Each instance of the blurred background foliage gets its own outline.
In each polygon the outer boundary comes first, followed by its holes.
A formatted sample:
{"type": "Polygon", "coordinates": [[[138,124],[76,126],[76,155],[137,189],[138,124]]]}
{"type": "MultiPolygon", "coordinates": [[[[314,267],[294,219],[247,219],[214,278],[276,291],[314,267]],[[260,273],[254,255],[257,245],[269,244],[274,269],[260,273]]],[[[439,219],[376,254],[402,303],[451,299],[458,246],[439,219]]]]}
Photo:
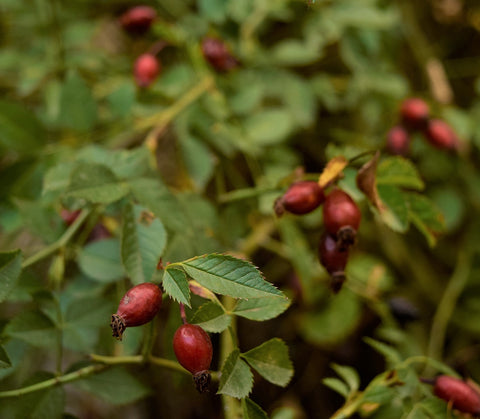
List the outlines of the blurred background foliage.
{"type": "MultiPolygon", "coordinates": [[[[350,365],[361,390],[390,365],[364,339],[369,336],[388,344],[401,359],[426,355],[480,381],[479,236],[480,178],[479,163],[480,127],[480,6],[473,0],[386,1],[378,0],[245,0],[149,1],[159,14],[148,34],[138,37],[128,36],[117,22],[121,13],[137,3],[126,1],[1,0],[0,9],[0,248],[4,251],[20,248],[27,257],[57,240],[67,230],[60,210],[82,208],[69,181],[81,165],[87,166],[93,184],[99,178],[111,187],[83,231],[55,256],[25,270],[1,306],[2,343],[13,365],[0,371],[2,391],[46,378],[44,371],[54,371],[56,330],[62,326],[64,371],[91,352],[136,353],[142,332],[133,330],[121,349],[109,337],[108,318],[128,286],[120,260],[121,203],[128,193],[159,217],[169,233],[163,260],[171,262],[210,252],[233,252],[251,258],[268,279],[290,295],[291,306],[281,317],[252,326],[240,319],[238,327],[241,345],[245,351],[276,335],[287,341],[296,374],[288,388],[279,389],[257,378],[252,398],[274,418],[329,418],[343,404],[342,398],[322,383],[323,378],[337,375],[331,364],[350,365]],[[384,153],[387,131],[398,122],[400,101],[410,96],[422,97],[429,103],[432,114],[449,122],[464,144],[459,155],[439,151],[415,134],[409,158],[426,188],[421,192],[443,212],[444,225],[433,226],[435,214],[401,233],[388,229],[355,185],[355,174],[368,157],[352,162],[340,183],[360,204],[363,216],[357,245],[348,264],[346,288],[333,297],[328,289],[328,276],[317,260],[317,244],[322,231],[321,210],[304,217],[286,216],[276,221],[271,205],[301,169],[314,179],[333,156],[351,157],[379,149],[384,153]],[[168,44],[159,54],[162,70],[157,80],[145,90],[136,87],[132,73],[134,60],[160,40],[168,44]],[[223,39],[240,65],[231,71],[219,74],[202,57],[201,42],[206,35],[223,39]],[[391,303],[393,297],[403,297],[407,314],[391,303]],[[103,225],[104,236],[88,238],[98,224],[103,225]],[[415,321],[402,321],[411,314],[415,321]]],[[[32,417],[61,417],[66,397],[66,412],[76,417],[156,417],[201,418],[220,417],[218,397],[197,395],[189,382],[171,372],[119,369],[68,386],[66,394],[55,388],[31,396],[32,417]]],[[[361,414],[375,418],[410,417],[442,417],[446,411],[416,380],[416,372],[405,367],[402,387],[391,387],[380,380],[378,387],[389,391],[387,397],[367,400],[374,408],[361,414]]],[[[170,338],[180,321],[174,304],[165,303],[157,345],[160,352],[171,357],[170,338]]],[[[1,417],[23,417],[25,405],[11,400],[0,403],[1,417]]]]}

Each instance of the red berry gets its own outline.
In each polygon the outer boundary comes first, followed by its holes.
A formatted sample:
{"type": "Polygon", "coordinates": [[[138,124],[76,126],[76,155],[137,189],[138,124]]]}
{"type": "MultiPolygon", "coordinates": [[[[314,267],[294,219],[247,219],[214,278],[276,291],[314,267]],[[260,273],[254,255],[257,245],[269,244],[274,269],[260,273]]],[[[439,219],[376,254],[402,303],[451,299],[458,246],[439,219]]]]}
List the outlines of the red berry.
{"type": "Polygon", "coordinates": [[[200,392],[204,392],[209,384],[210,378],[209,370],[212,358],[213,352],[212,344],[209,335],[199,326],[186,323],[179,327],[175,333],[173,339],[173,347],[176,357],[180,364],[192,374],[197,388],[200,392]]]}
{"type": "Polygon", "coordinates": [[[205,58],[212,66],[216,71],[221,72],[226,72],[234,68],[238,65],[238,61],[232,55],[223,41],[219,39],[207,37],[203,39],[202,44],[202,52],[205,58]]]}
{"type": "Polygon", "coordinates": [[[142,325],[151,321],[159,311],[162,300],[162,291],[158,286],[152,283],[143,283],[133,287],[124,295],[119,304],[116,314],[112,314],[111,327],[113,332],[113,336],[121,340],[123,333],[127,327],[133,327],[142,325]]]}
{"type": "Polygon", "coordinates": [[[76,220],[79,215],[81,211],[82,210],[78,210],[72,211],[62,208],[60,215],[61,217],[67,225],[68,226],[70,226],[76,220]]]}
{"type": "Polygon", "coordinates": [[[157,15],[155,10],[148,6],[137,6],[128,10],[120,16],[120,23],[124,29],[128,32],[132,34],[142,34],[148,31],[150,28],[157,15]]]}
{"type": "Polygon", "coordinates": [[[407,130],[401,125],[397,125],[390,129],[387,135],[387,149],[391,154],[398,155],[407,155],[409,150],[410,142],[410,136],[407,130]]]}
{"type": "Polygon", "coordinates": [[[345,275],[344,271],[348,260],[349,253],[347,248],[341,248],[334,237],[328,234],[326,234],[321,237],[319,248],[319,258],[321,263],[330,275],[332,280],[331,285],[332,290],[336,293],[340,290],[345,280],[345,275]]]}
{"type": "Polygon", "coordinates": [[[414,130],[420,129],[424,128],[428,120],[429,116],[429,107],[427,103],[422,99],[418,98],[409,98],[404,101],[401,106],[400,110],[400,114],[402,122],[407,128],[414,130]]]}
{"type": "Polygon", "coordinates": [[[316,181],[300,181],[292,184],[282,197],[279,198],[275,203],[275,212],[279,215],[283,214],[284,210],[294,214],[300,215],[308,213],[317,208],[325,199],[323,191],[316,181]]]}
{"type": "Polygon", "coordinates": [[[434,381],[434,394],[438,397],[448,402],[451,402],[454,408],[464,413],[470,413],[476,415],[480,414],[480,394],[466,382],[460,379],[445,375],[439,375],[434,381]]]}
{"type": "Polygon", "coordinates": [[[459,140],[456,134],[451,127],[451,126],[444,121],[440,119],[433,119],[429,121],[428,125],[425,130],[425,134],[428,141],[435,147],[440,149],[453,150],[457,148],[459,140]]]}
{"type": "Polygon", "coordinates": [[[138,86],[143,88],[147,87],[156,79],[160,72],[161,68],[160,63],[154,55],[146,53],[139,56],[135,62],[134,69],[134,74],[135,80],[138,86]]]}
{"type": "Polygon", "coordinates": [[[354,243],[355,237],[361,221],[361,213],[359,208],[350,196],[342,190],[338,189],[334,189],[326,198],[323,207],[323,214],[324,224],[327,232],[336,237],[338,246],[343,249],[354,243]]]}

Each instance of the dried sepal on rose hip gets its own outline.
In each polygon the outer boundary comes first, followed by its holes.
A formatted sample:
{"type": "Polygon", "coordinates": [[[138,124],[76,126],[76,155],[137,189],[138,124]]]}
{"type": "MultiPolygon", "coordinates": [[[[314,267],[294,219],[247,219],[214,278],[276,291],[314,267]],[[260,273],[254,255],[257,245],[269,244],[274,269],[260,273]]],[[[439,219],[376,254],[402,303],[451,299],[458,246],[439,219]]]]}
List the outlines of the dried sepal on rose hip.
{"type": "Polygon", "coordinates": [[[340,249],[345,249],[354,244],[361,219],[361,211],[353,199],[347,193],[342,190],[337,188],[330,192],[326,197],[323,207],[323,220],[325,228],[329,234],[334,236],[340,249]]]}
{"type": "Polygon", "coordinates": [[[133,35],[140,35],[146,33],[150,28],[157,15],[156,11],[150,6],[140,5],[141,6],[136,6],[129,9],[120,16],[119,21],[124,30],[129,33],[133,35]]]}
{"type": "Polygon", "coordinates": [[[463,380],[447,375],[440,375],[432,380],[426,379],[421,379],[423,382],[434,385],[433,391],[436,396],[452,404],[452,407],[463,413],[469,413],[476,416],[480,415],[480,395],[473,387],[463,380]]]}
{"type": "Polygon", "coordinates": [[[323,190],[316,181],[305,181],[300,181],[292,183],[285,193],[274,202],[274,209],[277,216],[281,216],[286,211],[293,214],[302,215],[312,212],[324,202],[325,198],[323,190]]]}
{"type": "Polygon", "coordinates": [[[342,248],[339,246],[335,237],[329,234],[325,234],[320,238],[319,251],[319,260],[331,277],[330,287],[334,293],[338,293],[341,289],[346,278],[345,275],[345,269],[348,261],[349,253],[348,248],[342,248]]]}
{"type": "Polygon", "coordinates": [[[176,358],[181,365],[192,374],[196,387],[199,392],[203,392],[207,391],[211,378],[209,370],[213,354],[213,349],[210,337],[200,326],[186,323],[178,328],[173,337],[173,347],[176,358]]]}
{"type": "Polygon", "coordinates": [[[128,290],[121,300],[116,313],[112,314],[111,321],[112,335],[117,339],[121,340],[124,332],[127,327],[133,327],[142,325],[151,321],[158,312],[161,306],[162,298],[162,291],[156,284],[150,283],[141,283],[128,290]]]}

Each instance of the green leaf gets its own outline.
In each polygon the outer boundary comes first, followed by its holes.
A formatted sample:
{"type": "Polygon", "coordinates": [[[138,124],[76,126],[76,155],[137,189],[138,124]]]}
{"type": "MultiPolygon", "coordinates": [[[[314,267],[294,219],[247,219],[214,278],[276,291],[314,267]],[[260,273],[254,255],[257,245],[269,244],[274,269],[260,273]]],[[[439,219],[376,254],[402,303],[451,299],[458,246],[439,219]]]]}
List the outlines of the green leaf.
{"type": "Polygon", "coordinates": [[[22,269],[22,262],[23,258],[22,254],[20,250],[13,251],[0,253],[0,302],[3,302],[8,296],[17,283],[21,273],[22,269]]]}
{"type": "Polygon", "coordinates": [[[329,377],[322,379],[322,383],[326,386],[343,396],[345,398],[349,397],[350,392],[348,387],[345,382],[337,378],[334,378],[329,377]]]}
{"type": "Polygon", "coordinates": [[[61,126],[80,131],[86,131],[91,129],[95,125],[97,118],[97,105],[90,88],[82,78],[77,74],[71,72],[63,85],[60,98],[60,107],[59,122],[61,126]]]}
{"type": "Polygon", "coordinates": [[[247,300],[239,300],[233,311],[233,314],[252,320],[259,321],[263,321],[275,318],[282,313],[287,310],[291,303],[290,299],[279,297],[263,297],[261,298],[251,298],[247,300]]]}
{"type": "Polygon", "coordinates": [[[292,364],[289,358],[287,345],[282,340],[277,338],[274,338],[241,355],[259,374],[271,383],[284,387],[286,386],[292,377],[294,372],[292,364]]]}
{"type": "Polygon", "coordinates": [[[200,14],[208,20],[212,21],[216,23],[222,23],[225,19],[225,15],[228,2],[223,0],[197,0],[198,10],[200,14]]]}
{"type": "Polygon", "coordinates": [[[59,191],[62,192],[67,189],[70,182],[70,178],[73,168],[71,161],[67,163],[61,163],[49,169],[46,173],[43,180],[43,193],[50,192],[55,192],[59,191]]]}
{"type": "Polygon", "coordinates": [[[225,394],[240,399],[245,398],[251,392],[253,385],[253,374],[248,366],[240,357],[240,351],[236,348],[227,358],[222,368],[219,388],[217,394],[225,394]]]}
{"type": "Polygon", "coordinates": [[[120,243],[118,239],[112,238],[92,242],[84,247],[79,254],[78,259],[78,263],[81,270],[91,278],[101,282],[113,282],[119,280],[125,276],[121,261],[120,252],[120,243]]]}
{"type": "Polygon", "coordinates": [[[385,204],[386,208],[380,211],[380,216],[383,222],[393,230],[397,232],[401,232],[403,233],[407,231],[409,226],[409,215],[407,202],[405,200],[404,195],[398,187],[391,185],[378,185],[377,189],[381,200],[385,204]]]}
{"type": "Polygon", "coordinates": [[[178,269],[170,269],[166,268],[164,273],[163,280],[163,287],[166,293],[175,300],[188,306],[191,307],[190,302],[190,293],[188,281],[184,272],[178,269]]]}
{"type": "Polygon", "coordinates": [[[287,139],[293,129],[293,122],[290,113],[283,109],[272,109],[254,113],[245,120],[244,126],[247,134],[257,146],[264,146],[277,144],[287,139]]]}
{"type": "Polygon", "coordinates": [[[284,66],[299,66],[311,64],[320,58],[320,54],[316,45],[310,44],[300,41],[292,39],[287,39],[276,44],[272,51],[272,57],[275,63],[284,66]]]}
{"type": "Polygon", "coordinates": [[[72,171],[69,185],[67,191],[67,195],[76,198],[84,199],[93,203],[109,204],[118,200],[125,196],[129,191],[128,186],[118,180],[112,171],[107,166],[96,164],[90,164],[81,162],[72,171]]]}
{"type": "Polygon", "coordinates": [[[9,368],[13,365],[12,364],[8,355],[3,346],[0,345],[0,369],[4,369],[9,368]]]}
{"type": "Polygon", "coordinates": [[[384,343],[368,337],[364,337],[363,340],[369,345],[382,355],[384,356],[387,361],[391,364],[395,365],[402,361],[402,359],[398,351],[394,348],[384,343]]]}
{"type": "Polygon", "coordinates": [[[334,371],[341,377],[348,386],[350,392],[355,392],[359,389],[360,385],[360,380],[359,376],[357,372],[354,368],[348,366],[344,366],[336,364],[332,364],[331,366],[334,371]]]}
{"type": "Polygon", "coordinates": [[[247,397],[241,400],[241,402],[243,415],[243,419],[268,419],[266,412],[258,405],[249,398],[247,397]]]}
{"type": "Polygon", "coordinates": [[[122,230],[121,249],[122,262],[125,269],[134,284],[139,284],[145,282],[149,282],[155,272],[159,260],[165,248],[167,239],[167,234],[161,221],[150,212],[143,207],[129,204],[124,209],[122,230]]]}
{"type": "Polygon", "coordinates": [[[208,302],[199,307],[199,308],[195,313],[192,319],[191,318],[191,323],[196,324],[200,326],[208,332],[219,333],[223,331],[229,327],[231,322],[231,316],[225,313],[225,312],[221,306],[213,302],[208,302]]]}
{"type": "Polygon", "coordinates": [[[210,255],[201,256],[181,263],[187,274],[202,285],[214,292],[236,298],[256,298],[268,295],[282,295],[282,292],[264,279],[260,271],[253,265],[247,261],[235,258],[231,256],[216,254],[208,254],[210,255]]]}
{"type": "Polygon", "coordinates": [[[32,311],[23,311],[11,320],[6,327],[4,333],[8,336],[19,339],[37,347],[54,347],[57,341],[58,334],[55,325],[49,317],[39,311],[32,311]]]}
{"type": "Polygon", "coordinates": [[[137,401],[149,395],[151,391],[150,388],[145,385],[124,368],[119,367],[110,369],[106,371],[75,382],[73,385],[96,396],[113,405],[126,405],[137,401]]]}
{"type": "Polygon", "coordinates": [[[46,132],[44,128],[32,112],[21,105],[13,102],[9,102],[4,100],[0,100],[0,144],[4,149],[27,154],[35,153],[46,141],[46,132]]]}
{"type": "Polygon", "coordinates": [[[408,203],[409,213],[409,217],[411,221],[420,231],[426,238],[428,243],[431,247],[435,245],[438,237],[444,230],[444,220],[443,215],[429,198],[415,193],[405,193],[404,196],[408,203]]]}
{"type": "Polygon", "coordinates": [[[402,157],[397,156],[393,157],[390,157],[382,161],[377,168],[376,177],[377,185],[391,185],[418,190],[424,190],[425,185],[413,163],[402,157]]]}

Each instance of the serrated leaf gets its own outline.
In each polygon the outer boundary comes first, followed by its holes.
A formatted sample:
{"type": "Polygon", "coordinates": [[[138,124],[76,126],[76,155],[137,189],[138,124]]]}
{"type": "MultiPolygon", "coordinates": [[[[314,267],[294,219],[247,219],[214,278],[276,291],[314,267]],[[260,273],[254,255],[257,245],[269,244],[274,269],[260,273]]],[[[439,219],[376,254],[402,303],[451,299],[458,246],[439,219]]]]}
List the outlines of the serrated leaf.
{"type": "Polygon", "coordinates": [[[129,372],[123,368],[113,368],[106,371],[75,382],[74,385],[79,388],[114,405],[127,405],[143,398],[149,395],[151,391],[150,388],[145,385],[136,378],[129,372]]]}
{"type": "Polygon", "coordinates": [[[378,352],[385,357],[385,358],[389,363],[394,365],[402,361],[402,359],[398,351],[394,348],[384,343],[368,337],[364,337],[363,340],[378,352]]]}
{"type": "Polygon", "coordinates": [[[24,311],[19,314],[9,322],[4,331],[6,335],[23,341],[38,347],[54,347],[57,341],[58,334],[55,325],[49,317],[39,311],[24,311]]]}
{"type": "Polygon", "coordinates": [[[380,197],[384,206],[382,211],[380,211],[380,216],[383,222],[394,231],[401,232],[407,232],[409,225],[409,215],[407,203],[401,190],[392,185],[379,185],[377,189],[380,197]]]}
{"type": "Polygon", "coordinates": [[[242,405],[243,419],[268,419],[268,417],[265,411],[258,405],[249,398],[247,397],[243,399],[242,399],[241,403],[242,405]]]}
{"type": "Polygon", "coordinates": [[[121,249],[122,262],[125,269],[134,284],[139,284],[145,282],[149,282],[156,270],[157,264],[165,248],[167,239],[167,234],[162,222],[149,211],[138,205],[133,205],[129,204],[124,209],[122,230],[121,249]]]}
{"type": "Polygon", "coordinates": [[[437,240],[438,235],[444,231],[444,221],[443,216],[434,203],[427,197],[414,193],[405,193],[404,196],[408,203],[409,217],[411,221],[420,231],[426,238],[428,243],[431,247],[435,245],[437,240]]]}
{"type": "Polygon", "coordinates": [[[109,204],[118,200],[125,196],[129,191],[128,186],[124,183],[120,182],[109,168],[103,165],[97,164],[90,164],[81,162],[73,170],[71,174],[69,185],[67,189],[67,196],[86,200],[93,203],[109,204]]]}
{"type": "Polygon", "coordinates": [[[231,256],[216,254],[210,254],[182,262],[182,266],[190,277],[215,293],[231,296],[235,298],[256,298],[268,295],[282,295],[284,294],[271,284],[263,279],[261,272],[253,265],[247,261],[235,258],[231,256]]]}
{"type": "Polygon", "coordinates": [[[253,385],[253,375],[249,367],[240,357],[240,351],[236,349],[230,353],[223,366],[221,372],[219,387],[217,394],[225,394],[240,399],[244,398],[251,392],[253,385]]]}
{"type": "Polygon", "coordinates": [[[260,321],[268,320],[276,317],[288,309],[291,303],[290,299],[279,297],[264,297],[260,298],[253,298],[246,300],[239,300],[233,311],[234,314],[251,320],[260,321]]]}
{"type": "Polygon", "coordinates": [[[400,156],[394,156],[396,157],[391,157],[384,160],[378,165],[377,172],[377,185],[392,185],[418,190],[424,190],[425,185],[413,163],[406,159],[400,156]]]}
{"type": "Polygon", "coordinates": [[[78,255],[78,264],[83,273],[84,273],[91,278],[101,282],[113,282],[122,278],[125,276],[122,266],[120,252],[120,243],[118,239],[112,238],[93,242],[85,246],[78,255]]]}
{"type": "Polygon", "coordinates": [[[350,392],[356,392],[359,388],[360,384],[360,380],[359,376],[357,372],[354,368],[347,366],[335,364],[330,365],[334,371],[341,377],[348,386],[350,392]]]}
{"type": "Polygon", "coordinates": [[[271,383],[284,387],[288,384],[294,373],[293,366],[289,358],[287,345],[282,340],[277,338],[273,338],[241,355],[259,374],[271,383]]]}
{"type": "Polygon", "coordinates": [[[348,164],[348,160],[343,156],[337,156],[328,161],[325,167],[319,177],[318,182],[321,188],[324,188],[340,176],[345,168],[348,164]]]}
{"type": "Polygon", "coordinates": [[[188,281],[184,272],[178,269],[172,269],[165,269],[163,280],[162,284],[164,289],[167,294],[175,300],[186,305],[190,308],[190,292],[189,285],[188,281]]]}
{"type": "Polygon", "coordinates": [[[341,395],[345,398],[347,398],[350,392],[345,382],[341,381],[340,379],[336,378],[327,377],[327,378],[322,379],[322,383],[326,386],[335,391],[341,395]]]}
{"type": "Polygon", "coordinates": [[[49,192],[64,191],[68,186],[70,181],[70,177],[74,166],[70,163],[61,163],[49,169],[46,173],[43,180],[43,193],[49,192]]]}
{"type": "Polygon", "coordinates": [[[21,273],[22,269],[22,262],[23,258],[22,254],[20,250],[13,251],[0,253],[0,302],[3,302],[7,297],[15,286],[21,273]]]}
{"type": "Polygon", "coordinates": [[[213,302],[208,302],[199,307],[199,308],[195,313],[192,319],[191,318],[191,323],[196,324],[200,326],[208,332],[219,333],[223,331],[229,327],[231,322],[231,316],[226,313],[221,306],[213,302]]]}
{"type": "Polygon", "coordinates": [[[12,364],[8,355],[3,346],[0,346],[0,369],[10,368],[12,365],[12,364]]]}
{"type": "Polygon", "coordinates": [[[285,140],[291,132],[293,128],[293,121],[290,113],[283,109],[270,109],[255,113],[247,117],[244,123],[245,130],[249,138],[251,138],[255,145],[262,146],[277,144],[285,140]]]}

